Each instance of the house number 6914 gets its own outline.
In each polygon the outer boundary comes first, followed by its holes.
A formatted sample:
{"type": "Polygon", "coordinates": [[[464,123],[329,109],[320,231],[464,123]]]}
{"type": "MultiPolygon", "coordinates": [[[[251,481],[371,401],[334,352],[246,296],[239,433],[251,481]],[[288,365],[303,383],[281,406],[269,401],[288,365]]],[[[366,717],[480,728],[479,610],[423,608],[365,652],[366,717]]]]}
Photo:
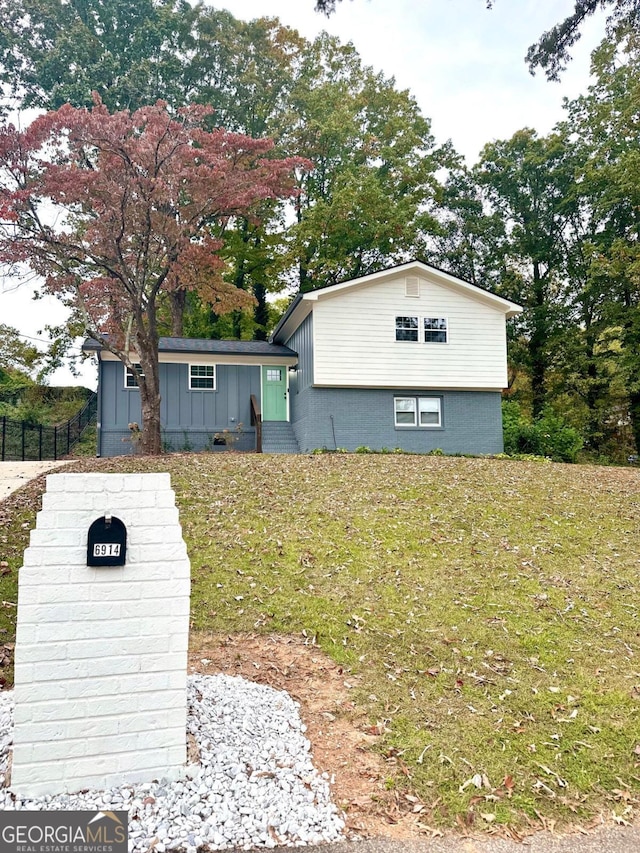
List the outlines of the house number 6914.
{"type": "Polygon", "coordinates": [[[105,557],[110,556],[115,557],[120,556],[120,543],[94,543],[93,554],[94,557],[105,557]]]}

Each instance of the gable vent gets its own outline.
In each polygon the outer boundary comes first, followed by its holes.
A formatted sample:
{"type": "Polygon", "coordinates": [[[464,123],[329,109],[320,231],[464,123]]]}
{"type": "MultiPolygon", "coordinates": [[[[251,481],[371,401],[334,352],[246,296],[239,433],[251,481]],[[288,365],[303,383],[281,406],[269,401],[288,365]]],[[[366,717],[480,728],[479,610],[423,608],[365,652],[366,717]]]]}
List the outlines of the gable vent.
{"type": "Polygon", "coordinates": [[[420,285],[418,277],[405,277],[405,297],[420,297],[420,285]]]}

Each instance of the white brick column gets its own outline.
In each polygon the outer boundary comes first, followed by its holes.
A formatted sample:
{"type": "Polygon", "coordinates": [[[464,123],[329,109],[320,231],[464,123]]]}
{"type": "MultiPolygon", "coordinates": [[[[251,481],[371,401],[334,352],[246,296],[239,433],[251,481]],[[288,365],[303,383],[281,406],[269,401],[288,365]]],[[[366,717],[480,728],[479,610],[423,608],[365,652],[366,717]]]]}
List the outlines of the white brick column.
{"type": "Polygon", "coordinates": [[[168,474],[89,474],[51,474],[19,576],[18,616],[15,658],[15,715],[12,790],[23,796],[70,792],[89,787],[104,788],[129,782],[179,777],[186,760],[186,684],[190,584],[190,567],[168,474]],[[92,522],[107,512],[123,521],[128,531],[127,555],[124,567],[87,567],[87,533],[92,522]]]}

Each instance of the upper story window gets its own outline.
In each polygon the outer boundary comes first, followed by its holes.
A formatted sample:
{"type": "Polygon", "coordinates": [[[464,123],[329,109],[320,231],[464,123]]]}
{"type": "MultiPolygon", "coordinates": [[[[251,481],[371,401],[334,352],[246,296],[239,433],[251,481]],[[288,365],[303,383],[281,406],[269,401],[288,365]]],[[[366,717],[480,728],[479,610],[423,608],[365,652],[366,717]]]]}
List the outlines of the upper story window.
{"type": "Polygon", "coordinates": [[[418,321],[418,317],[404,316],[396,316],[396,341],[418,341],[418,330],[419,326],[418,321]]]}
{"type": "Polygon", "coordinates": [[[209,364],[205,365],[201,364],[189,364],[189,390],[215,390],[215,365],[209,364]]]}
{"type": "MultiPolygon", "coordinates": [[[[138,389],[138,382],[136,376],[132,370],[125,365],[125,388],[134,389],[138,389]]],[[[142,379],[144,375],[140,363],[134,363],[134,366],[138,372],[142,379]]]]}
{"type": "Polygon", "coordinates": [[[424,341],[430,343],[447,343],[447,318],[430,318],[424,317],[424,341]]]}
{"type": "Polygon", "coordinates": [[[422,341],[426,343],[448,343],[448,318],[442,318],[410,316],[395,316],[395,340],[414,342],[422,341]],[[421,327],[423,329],[422,338],[419,331],[421,327]]]}

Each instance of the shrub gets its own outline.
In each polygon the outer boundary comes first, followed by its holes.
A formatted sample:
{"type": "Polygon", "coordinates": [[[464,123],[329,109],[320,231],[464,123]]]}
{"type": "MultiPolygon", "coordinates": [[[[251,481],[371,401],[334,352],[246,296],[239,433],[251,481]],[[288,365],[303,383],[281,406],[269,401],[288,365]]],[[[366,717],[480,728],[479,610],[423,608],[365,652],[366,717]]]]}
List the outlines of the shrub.
{"type": "Polygon", "coordinates": [[[549,407],[545,407],[540,417],[532,423],[524,419],[518,403],[506,400],[503,404],[503,427],[505,452],[510,455],[529,454],[546,457],[559,462],[575,462],[583,443],[580,433],[575,428],[568,425],[564,419],[549,407]]]}

